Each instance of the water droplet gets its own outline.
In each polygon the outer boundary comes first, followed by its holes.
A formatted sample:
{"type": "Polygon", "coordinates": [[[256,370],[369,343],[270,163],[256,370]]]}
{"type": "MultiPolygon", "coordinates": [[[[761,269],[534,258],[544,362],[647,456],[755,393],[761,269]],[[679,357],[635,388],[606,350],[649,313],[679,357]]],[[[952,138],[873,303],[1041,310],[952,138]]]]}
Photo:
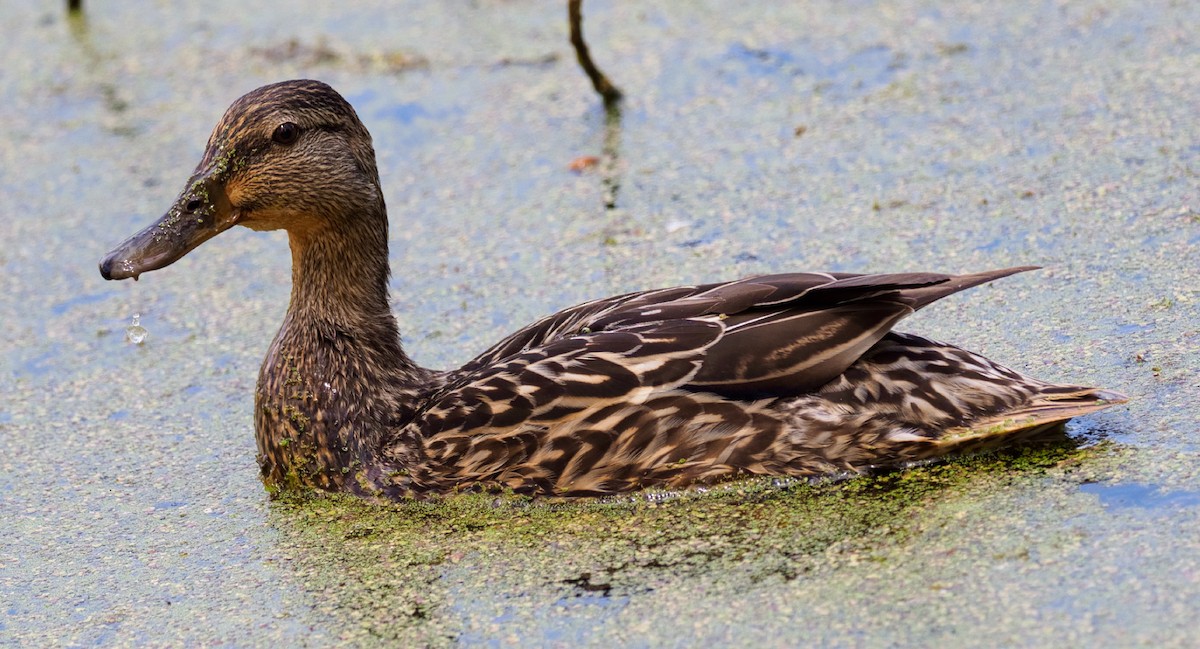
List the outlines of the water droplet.
{"type": "Polygon", "coordinates": [[[144,342],[148,335],[148,331],[140,325],[140,314],[135,313],[132,318],[132,323],[125,328],[126,338],[131,343],[140,345],[144,342]]]}

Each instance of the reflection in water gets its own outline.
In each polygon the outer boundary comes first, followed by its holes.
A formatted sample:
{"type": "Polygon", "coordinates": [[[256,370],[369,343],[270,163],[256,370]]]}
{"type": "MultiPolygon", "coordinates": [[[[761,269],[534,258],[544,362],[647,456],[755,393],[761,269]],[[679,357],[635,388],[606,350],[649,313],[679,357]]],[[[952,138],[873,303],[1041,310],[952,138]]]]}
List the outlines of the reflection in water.
{"type": "Polygon", "coordinates": [[[87,65],[88,72],[94,72],[97,63],[101,57],[91,38],[90,25],[86,14],[81,11],[68,11],[66,23],[71,36],[79,48],[87,65]]]}
{"type": "Polygon", "coordinates": [[[1080,491],[1098,496],[1101,503],[1107,510],[1129,509],[1134,508],[1152,510],[1174,510],[1185,507],[1200,506],[1200,492],[1185,490],[1168,491],[1157,485],[1137,483],[1088,483],[1080,486],[1080,491]]]}
{"type": "Polygon", "coordinates": [[[602,232],[601,245],[604,251],[604,264],[606,279],[609,284],[620,284],[620,272],[627,266],[627,256],[620,251],[612,248],[619,239],[619,235],[629,231],[628,215],[625,211],[616,209],[622,180],[621,175],[623,168],[621,157],[621,123],[622,115],[619,102],[606,103],[600,169],[603,209],[606,220],[602,232]]]}
{"type": "MultiPolygon", "coordinates": [[[[83,10],[72,8],[68,11],[66,20],[69,32],[77,46],[87,77],[92,80],[101,98],[101,103],[105,110],[114,117],[118,117],[129,109],[129,102],[121,98],[120,83],[113,81],[114,75],[107,64],[117,57],[103,51],[96,44],[89,20],[83,10]]],[[[127,137],[137,135],[137,128],[128,123],[108,123],[107,130],[113,134],[127,137]]]]}
{"type": "Polygon", "coordinates": [[[602,149],[602,160],[601,177],[605,210],[612,210],[616,208],[617,198],[621,183],[620,172],[620,158],[621,110],[619,105],[615,103],[606,107],[604,135],[602,149]]]}

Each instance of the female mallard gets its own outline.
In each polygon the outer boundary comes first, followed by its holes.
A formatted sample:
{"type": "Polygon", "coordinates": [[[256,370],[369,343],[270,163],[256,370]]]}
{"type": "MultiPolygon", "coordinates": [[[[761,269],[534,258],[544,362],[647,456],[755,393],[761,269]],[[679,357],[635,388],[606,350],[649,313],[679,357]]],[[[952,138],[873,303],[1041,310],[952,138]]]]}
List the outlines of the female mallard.
{"type": "Polygon", "coordinates": [[[653,485],[677,487],[754,474],[805,476],[910,462],[1028,437],[1075,416],[1097,411],[1125,397],[1098,389],[1045,383],[1019,374],[962,349],[890,330],[897,321],[943,296],[1029,268],[1014,268],[966,275],[801,273],[761,276],[725,283],[654,290],[592,301],[544,318],[503,340],[458,370],[439,372],[418,367],[403,351],[388,300],[388,223],[370,135],[350,105],[325,83],[301,79],[261,87],[234,102],[215,129],[187,187],[163,218],[120,245],[99,266],[105,279],[130,278],[168,265],[231,226],[287,230],[294,264],[290,307],[262,365],[256,393],[255,428],[262,475],[268,489],[306,487],[397,497],[475,486],[511,488],[519,492],[568,495],[607,494],[653,485]]]}

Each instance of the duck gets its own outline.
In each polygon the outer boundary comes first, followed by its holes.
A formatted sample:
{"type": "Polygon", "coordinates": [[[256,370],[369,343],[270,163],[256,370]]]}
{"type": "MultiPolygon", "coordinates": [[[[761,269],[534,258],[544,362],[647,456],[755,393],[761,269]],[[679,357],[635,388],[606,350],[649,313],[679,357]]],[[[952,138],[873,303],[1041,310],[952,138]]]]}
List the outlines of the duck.
{"type": "Polygon", "coordinates": [[[648,290],[588,301],[545,317],[503,339],[456,370],[423,369],[406,354],[389,300],[388,217],[370,134],[348,101],[323,81],[291,80],[259,87],[234,101],[212,131],[202,157],[178,198],[161,218],[116,247],[99,264],[104,279],[126,279],[166,267],[233,226],[286,232],[291,252],[291,303],[261,366],[255,394],[254,427],[261,478],[269,493],[328,491],[386,500],[429,497],[463,490],[488,490],[550,496],[602,496],[651,488],[680,489],[754,476],[808,478],[897,468],[1037,438],[1067,421],[1126,401],[1124,395],[1104,389],[1040,381],[955,346],[892,329],[905,317],[948,295],[1033,268],[1024,266],[968,274],[799,272],[753,276],[732,281],[648,290]]]}

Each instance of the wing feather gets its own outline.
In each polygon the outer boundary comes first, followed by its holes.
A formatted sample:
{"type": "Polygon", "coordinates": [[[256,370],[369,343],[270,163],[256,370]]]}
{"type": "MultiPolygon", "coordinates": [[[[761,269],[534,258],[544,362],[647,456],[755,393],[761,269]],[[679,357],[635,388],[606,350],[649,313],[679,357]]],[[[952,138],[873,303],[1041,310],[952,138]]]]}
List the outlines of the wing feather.
{"type": "Polygon", "coordinates": [[[720,338],[725,328],[717,317],[643,324],[615,331],[606,331],[562,337],[509,358],[504,363],[471,373],[461,373],[430,399],[426,408],[419,415],[425,437],[429,439],[469,428],[480,434],[509,428],[515,424],[548,425],[559,419],[612,404],[644,401],[654,390],[667,389],[685,383],[699,371],[705,350],[720,338]]]}
{"type": "MultiPolygon", "coordinates": [[[[752,277],[730,282],[652,290],[588,302],[546,317],[500,342],[450,377],[469,376],[502,364],[507,360],[565,339],[600,332],[618,333],[636,327],[641,335],[653,330],[666,331],[673,322],[716,316],[725,321],[724,335],[707,349],[702,366],[687,388],[745,399],[786,396],[813,391],[845,370],[901,319],[939,298],[994,279],[1032,268],[1020,267],[958,276],[935,273],[850,274],[846,273],[795,273],[752,277]]],[[[609,339],[613,354],[629,353],[617,348],[618,338],[609,339]]]]}

